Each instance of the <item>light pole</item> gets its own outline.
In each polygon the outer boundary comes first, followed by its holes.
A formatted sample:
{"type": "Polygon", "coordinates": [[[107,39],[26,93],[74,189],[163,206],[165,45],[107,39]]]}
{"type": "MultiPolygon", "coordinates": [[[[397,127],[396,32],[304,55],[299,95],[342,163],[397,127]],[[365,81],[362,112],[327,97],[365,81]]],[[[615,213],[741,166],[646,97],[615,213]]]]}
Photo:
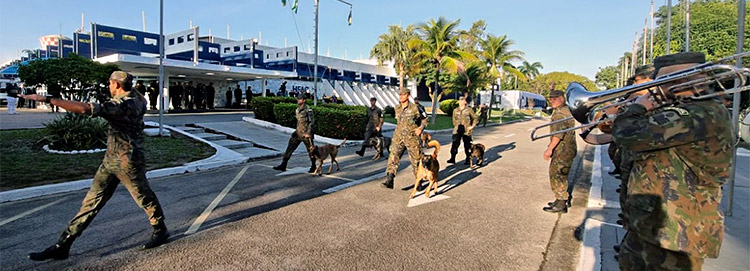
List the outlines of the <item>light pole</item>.
{"type": "Polygon", "coordinates": [[[164,65],[164,46],[163,23],[163,0],[160,0],[160,25],[159,50],[160,54],[159,61],[159,101],[160,105],[159,114],[159,135],[161,136],[163,133],[163,117],[165,101],[164,100],[164,65]]]}
{"type": "MultiPolygon", "coordinates": [[[[318,43],[319,37],[318,39],[319,19],[319,0],[315,0],[315,7],[314,22],[315,26],[314,41],[314,50],[315,54],[314,61],[314,84],[313,95],[314,105],[317,105],[318,75],[318,43]]],[[[350,6],[352,9],[352,4],[348,2],[341,0],[337,0],[337,1],[350,6]]]]}
{"type": "MultiPolygon", "coordinates": [[[[738,0],[738,25],[737,46],[736,50],[738,54],[744,51],[744,42],[745,20],[746,0],[738,0]]],[[[733,150],[731,167],[730,172],[730,180],[728,195],[729,199],[726,212],[728,216],[732,216],[733,210],[733,203],[735,182],[736,170],[737,146],[733,150]]],[[[738,131],[739,106],[741,93],[737,92],[733,94],[732,119],[732,127],[736,135],[738,131]]],[[[736,65],[741,68],[743,64],[743,58],[738,56],[736,65]]]]}

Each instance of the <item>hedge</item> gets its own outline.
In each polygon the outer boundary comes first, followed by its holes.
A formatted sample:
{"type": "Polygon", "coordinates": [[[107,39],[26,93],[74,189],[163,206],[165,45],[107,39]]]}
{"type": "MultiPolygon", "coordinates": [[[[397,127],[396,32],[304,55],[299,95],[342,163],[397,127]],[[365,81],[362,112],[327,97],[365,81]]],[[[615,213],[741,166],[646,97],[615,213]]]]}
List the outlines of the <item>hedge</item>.
{"type": "MultiPolygon", "coordinates": [[[[290,103],[296,105],[297,99],[293,97],[254,97],[252,105],[253,110],[256,119],[272,122],[276,122],[276,119],[274,117],[274,105],[282,103],[290,103]]],[[[313,101],[309,100],[306,102],[311,105],[313,101]]]]}
{"type": "MultiPolygon", "coordinates": [[[[366,108],[363,106],[351,106],[331,104],[323,104],[318,106],[311,106],[315,120],[314,129],[314,134],[326,137],[341,139],[346,138],[352,140],[362,140],[367,122],[366,108]]],[[[285,127],[296,128],[297,120],[296,121],[295,110],[299,107],[295,104],[283,103],[278,103],[273,106],[273,112],[275,115],[276,123],[285,127]]]]}
{"type": "Polygon", "coordinates": [[[454,99],[449,99],[441,102],[440,103],[439,107],[442,112],[443,112],[448,116],[452,117],[453,114],[452,114],[454,110],[458,107],[458,101],[454,99]]]}

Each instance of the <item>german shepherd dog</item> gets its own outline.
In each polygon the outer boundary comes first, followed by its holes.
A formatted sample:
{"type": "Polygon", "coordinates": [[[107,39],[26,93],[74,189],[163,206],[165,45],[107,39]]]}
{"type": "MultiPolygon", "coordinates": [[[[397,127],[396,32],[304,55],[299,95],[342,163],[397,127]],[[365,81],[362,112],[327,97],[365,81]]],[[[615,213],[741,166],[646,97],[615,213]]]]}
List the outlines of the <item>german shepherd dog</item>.
{"type": "Polygon", "coordinates": [[[440,143],[436,140],[432,140],[427,143],[428,147],[434,147],[435,149],[432,155],[426,155],[420,160],[418,164],[416,178],[415,182],[414,187],[410,196],[410,199],[413,198],[422,180],[427,180],[429,183],[425,191],[426,198],[429,198],[431,189],[434,189],[436,194],[438,187],[438,175],[440,167],[437,158],[438,153],[440,148],[440,143]]]}
{"type": "Polygon", "coordinates": [[[338,161],[337,163],[336,158],[339,148],[345,144],[346,140],[345,138],[340,145],[327,144],[323,146],[318,146],[312,145],[312,146],[310,151],[317,161],[318,165],[314,173],[315,174],[322,175],[322,167],[325,159],[330,155],[331,159],[331,164],[329,168],[328,174],[331,174],[333,165],[335,163],[337,167],[337,171],[340,170],[338,161]]]}
{"type": "Polygon", "coordinates": [[[420,135],[420,147],[423,148],[428,148],[428,143],[433,140],[432,136],[428,133],[423,131],[420,135]]]}
{"type": "Polygon", "coordinates": [[[368,143],[369,145],[374,147],[377,153],[373,156],[372,160],[376,160],[379,159],[385,150],[389,150],[390,147],[392,142],[392,139],[388,137],[373,137],[369,139],[368,143]]]}
{"type": "Polygon", "coordinates": [[[471,156],[467,159],[469,159],[470,167],[473,167],[474,163],[473,165],[474,158],[477,158],[477,166],[481,166],[483,162],[483,158],[485,151],[485,147],[482,143],[471,144],[470,152],[471,156]]]}

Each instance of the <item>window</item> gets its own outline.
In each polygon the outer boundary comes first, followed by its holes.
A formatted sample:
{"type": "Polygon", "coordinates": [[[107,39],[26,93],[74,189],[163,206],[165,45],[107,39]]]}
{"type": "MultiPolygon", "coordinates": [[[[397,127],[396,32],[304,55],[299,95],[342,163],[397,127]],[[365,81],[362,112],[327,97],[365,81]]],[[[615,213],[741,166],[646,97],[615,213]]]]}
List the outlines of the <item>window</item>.
{"type": "Polygon", "coordinates": [[[114,34],[112,32],[98,31],[98,36],[101,37],[110,38],[114,39],[114,34]]]}
{"type": "Polygon", "coordinates": [[[270,58],[270,54],[267,54],[266,57],[266,59],[269,59],[270,58]]]}
{"type": "Polygon", "coordinates": [[[157,39],[152,38],[144,37],[144,44],[147,45],[157,46],[158,44],[157,39]]]}
{"type": "Polygon", "coordinates": [[[247,50],[245,51],[250,50],[251,50],[250,47],[250,45],[249,44],[245,44],[244,46],[244,50],[247,50]]]}
{"type": "Polygon", "coordinates": [[[280,57],[280,53],[276,53],[276,58],[279,58],[280,57]]]}
{"type": "Polygon", "coordinates": [[[121,36],[122,40],[136,42],[137,40],[136,36],[122,34],[124,35],[121,36]]]}
{"type": "Polygon", "coordinates": [[[215,47],[209,47],[209,53],[219,54],[219,48],[215,47]]]}
{"type": "Polygon", "coordinates": [[[177,38],[177,42],[178,44],[183,43],[185,42],[184,37],[181,36],[177,38]]]}
{"type": "Polygon", "coordinates": [[[291,52],[286,52],[286,56],[289,57],[290,53],[291,52]]]}
{"type": "Polygon", "coordinates": [[[260,55],[256,53],[254,53],[254,58],[260,58],[260,55]]]}
{"type": "Polygon", "coordinates": [[[187,40],[189,41],[193,41],[194,39],[194,34],[190,34],[187,36],[187,40]]]}
{"type": "Polygon", "coordinates": [[[224,49],[224,53],[229,53],[231,49],[230,47],[225,47],[224,49]]]}
{"type": "Polygon", "coordinates": [[[240,50],[240,46],[234,46],[234,52],[239,52],[240,50]]]}
{"type": "Polygon", "coordinates": [[[176,39],[172,38],[170,39],[169,40],[169,45],[174,45],[175,44],[175,40],[176,39]]]}

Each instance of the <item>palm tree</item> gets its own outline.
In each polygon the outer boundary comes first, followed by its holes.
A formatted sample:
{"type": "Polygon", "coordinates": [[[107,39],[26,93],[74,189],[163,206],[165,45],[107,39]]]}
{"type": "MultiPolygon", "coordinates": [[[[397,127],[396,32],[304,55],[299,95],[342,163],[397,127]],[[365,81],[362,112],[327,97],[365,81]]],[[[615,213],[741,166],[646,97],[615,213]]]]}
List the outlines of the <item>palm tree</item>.
{"type": "Polygon", "coordinates": [[[488,68],[482,61],[475,61],[468,64],[462,74],[457,74],[453,76],[448,88],[452,92],[459,92],[466,91],[470,96],[476,94],[481,89],[485,88],[492,83],[493,79],[488,72],[488,68]]]}
{"type": "Polygon", "coordinates": [[[482,41],[481,45],[482,49],[481,58],[490,68],[490,73],[493,79],[501,78],[507,73],[513,74],[525,80],[525,75],[512,65],[512,61],[522,61],[524,53],[518,50],[510,50],[510,46],[514,44],[514,41],[508,39],[506,35],[500,36],[496,36],[489,34],[486,39],[482,41]]]}
{"type": "Polygon", "coordinates": [[[543,69],[542,63],[538,62],[530,63],[526,61],[523,61],[521,66],[517,69],[529,79],[533,79],[536,76],[540,74],[540,69],[543,69]]]}
{"type": "Polygon", "coordinates": [[[463,70],[463,64],[462,60],[468,59],[469,60],[475,59],[476,57],[458,48],[458,44],[460,32],[456,29],[461,19],[451,22],[441,16],[437,21],[433,19],[426,23],[420,23],[417,27],[417,31],[421,39],[413,39],[409,41],[409,47],[416,50],[415,58],[421,60],[423,64],[432,65],[435,69],[435,75],[434,86],[432,89],[432,117],[431,122],[434,123],[436,115],[440,73],[441,69],[454,73],[463,70]]]}
{"type": "Polygon", "coordinates": [[[399,25],[391,25],[388,32],[380,35],[378,39],[378,43],[374,45],[370,53],[370,57],[376,57],[380,66],[387,61],[392,61],[399,74],[399,88],[400,90],[404,88],[404,80],[408,71],[412,65],[411,66],[411,61],[414,51],[408,47],[408,41],[417,37],[413,25],[409,25],[403,28],[399,25]]]}

